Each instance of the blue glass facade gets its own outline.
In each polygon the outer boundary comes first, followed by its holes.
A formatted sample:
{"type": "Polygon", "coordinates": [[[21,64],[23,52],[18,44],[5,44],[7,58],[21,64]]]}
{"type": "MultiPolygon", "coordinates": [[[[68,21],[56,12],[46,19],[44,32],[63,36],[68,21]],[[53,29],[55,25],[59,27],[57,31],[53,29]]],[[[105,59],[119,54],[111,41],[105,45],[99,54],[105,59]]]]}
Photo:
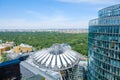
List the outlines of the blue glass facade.
{"type": "Polygon", "coordinates": [[[98,16],[100,16],[96,19],[94,19],[89,22],[89,38],[88,47],[89,45],[88,52],[88,75],[88,80],[120,80],[120,4],[112,6],[103,9],[98,12],[98,16]]]}

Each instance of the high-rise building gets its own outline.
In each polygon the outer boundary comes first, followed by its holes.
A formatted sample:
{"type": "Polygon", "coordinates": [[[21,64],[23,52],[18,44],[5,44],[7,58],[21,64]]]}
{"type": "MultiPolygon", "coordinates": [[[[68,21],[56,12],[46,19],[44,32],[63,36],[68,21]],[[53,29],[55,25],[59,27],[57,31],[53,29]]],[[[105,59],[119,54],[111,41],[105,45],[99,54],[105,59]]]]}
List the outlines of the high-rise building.
{"type": "Polygon", "coordinates": [[[94,19],[89,22],[89,42],[88,47],[89,45],[88,54],[88,58],[89,56],[88,63],[88,80],[120,80],[120,4],[118,4],[100,10],[98,13],[99,14],[97,19],[94,19]]]}

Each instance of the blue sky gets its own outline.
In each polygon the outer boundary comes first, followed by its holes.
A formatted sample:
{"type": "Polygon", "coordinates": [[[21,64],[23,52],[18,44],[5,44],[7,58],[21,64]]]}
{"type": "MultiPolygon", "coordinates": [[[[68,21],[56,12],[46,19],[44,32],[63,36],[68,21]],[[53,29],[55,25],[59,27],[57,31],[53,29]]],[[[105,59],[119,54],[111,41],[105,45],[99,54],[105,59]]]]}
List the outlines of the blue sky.
{"type": "Polygon", "coordinates": [[[102,8],[116,4],[119,4],[119,0],[83,0],[0,0],[0,29],[43,29],[64,28],[88,28],[88,22],[91,18],[92,19],[96,18],[98,14],[97,15],[98,10],[102,9],[102,8]]]}

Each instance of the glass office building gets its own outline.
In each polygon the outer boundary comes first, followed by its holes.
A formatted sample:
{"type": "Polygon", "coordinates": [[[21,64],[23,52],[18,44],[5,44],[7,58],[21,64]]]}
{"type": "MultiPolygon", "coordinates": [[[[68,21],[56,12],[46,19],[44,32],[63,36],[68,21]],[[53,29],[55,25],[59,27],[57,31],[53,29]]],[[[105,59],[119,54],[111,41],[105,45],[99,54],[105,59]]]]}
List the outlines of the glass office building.
{"type": "Polygon", "coordinates": [[[89,45],[88,54],[88,58],[89,56],[88,63],[88,80],[120,80],[120,4],[116,4],[118,5],[111,6],[103,9],[98,12],[98,18],[96,19],[91,20],[89,23],[89,40],[88,47],[89,45]]]}

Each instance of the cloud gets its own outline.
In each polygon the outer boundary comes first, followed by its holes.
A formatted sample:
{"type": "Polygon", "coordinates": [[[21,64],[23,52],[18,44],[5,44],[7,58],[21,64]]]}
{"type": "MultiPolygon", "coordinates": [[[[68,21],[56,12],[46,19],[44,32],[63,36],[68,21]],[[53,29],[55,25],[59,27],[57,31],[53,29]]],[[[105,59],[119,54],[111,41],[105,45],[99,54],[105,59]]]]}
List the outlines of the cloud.
{"type": "Polygon", "coordinates": [[[57,1],[69,3],[85,3],[98,4],[113,4],[119,2],[118,0],[103,0],[105,1],[101,0],[57,0],[57,1]]]}
{"type": "Polygon", "coordinates": [[[31,20],[27,18],[22,18],[18,19],[20,18],[15,19],[17,18],[13,19],[15,18],[7,19],[0,19],[0,29],[40,29],[55,28],[87,28],[88,20],[83,20],[79,21],[81,20],[77,20],[74,18],[72,18],[60,13],[55,13],[52,15],[48,15],[42,14],[38,12],[30,10],[27,10],[26,12],[29,17],[30,19],[31,17],[31,20]]]}

